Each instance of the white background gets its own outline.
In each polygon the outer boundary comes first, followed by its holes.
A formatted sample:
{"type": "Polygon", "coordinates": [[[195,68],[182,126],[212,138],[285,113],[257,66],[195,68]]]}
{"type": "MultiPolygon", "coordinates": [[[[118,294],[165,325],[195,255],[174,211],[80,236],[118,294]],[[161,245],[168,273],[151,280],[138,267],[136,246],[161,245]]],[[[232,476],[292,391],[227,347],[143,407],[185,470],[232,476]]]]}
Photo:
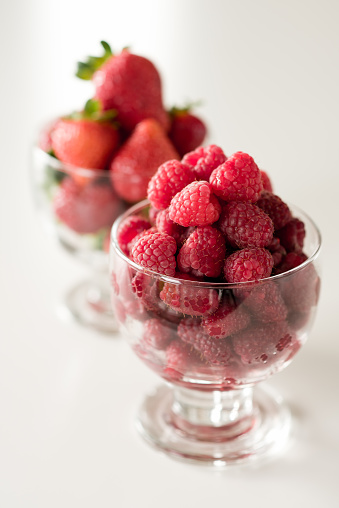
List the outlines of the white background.
{"type": "Polygon", "coordinates": [[[276,507],[304,505],[308,507],[338,507],[339,421],[338,394],[339,339],[337,329],[339,160],[338,156],[339,6],[337,0],[233,1],[162,0],[76,1],[14,0],[0,3],[1,114],[0,119],[1,172],[0,311],[0,504],[2,508],[172,507],[176,505],[200,508],[215,505],[276,507]],[[166,105],[181,104],[190,99],[204,101],[197,111],[210,125],[210,141],[220,145],[228,155],[238,150],[246,151],[270,174],[276,193],[310,213],[323,233],[323,283],[318,315],[310,340],[289,368],[271,380],[292,406],[295,424],[290,446],[284,455],[269,465],[219,473],[178,463],[147,447],[134,432],[133,417],[141,398],[160,381],[137,360],[121,338],[106,337],[58,319],[53,309],[68,287],[87,273],[86,269],[57,248],[42,231],[32,203],[29,170],[29,151],[40,125],[53,116],[79,108],[92,93],[91,85],[74,78],[75,62],[98,52],[100,39],[106,39],[118,52],[124,45],[154,61],[162,74],[166,105]]]}

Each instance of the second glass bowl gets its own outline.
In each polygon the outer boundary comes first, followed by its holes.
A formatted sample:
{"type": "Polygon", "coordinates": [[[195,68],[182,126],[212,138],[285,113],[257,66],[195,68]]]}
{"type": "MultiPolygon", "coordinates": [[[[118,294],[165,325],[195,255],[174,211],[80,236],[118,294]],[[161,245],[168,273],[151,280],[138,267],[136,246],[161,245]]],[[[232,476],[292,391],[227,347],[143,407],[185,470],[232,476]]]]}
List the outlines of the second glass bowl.
{"type": "Polygon", "coordinates": [[[109,286],[107,278],[109,237],[111,228],[114,221],[128,206],[114,193],[110,178],[109,171],[85,169],[64,164],[38,147],[34,147],[32,158],[32,179],[34,199],[39,213],[47,229],[58,241],[64,250],[87,264],[91,272],[89,278],[77,284],[65,295],[64,304],[67,313],[83,324],[105,332],[115,331],[117,327],[112,311],[109,295],[109,286]]]}

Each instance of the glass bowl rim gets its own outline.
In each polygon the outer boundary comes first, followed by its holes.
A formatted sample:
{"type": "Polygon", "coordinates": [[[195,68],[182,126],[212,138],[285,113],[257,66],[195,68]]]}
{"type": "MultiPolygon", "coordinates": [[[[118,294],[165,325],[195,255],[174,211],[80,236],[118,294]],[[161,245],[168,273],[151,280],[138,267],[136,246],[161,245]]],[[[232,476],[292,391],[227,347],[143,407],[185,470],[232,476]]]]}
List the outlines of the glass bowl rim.
{"type": "Polygon", "coordinates": [[[307,218],[313,227],[317,237],[317,245],[313,253],[302,263],[296,267],[283,273],[260,279],[257,281],[249,281],[233,283],[225,282],[201,281],[192,281],[168,276],[140,266],[126,256],[120,248],[116,238],[119,225],[128,216],[150,205],[149,199],[145,199],[129,208],[114,221],[111,229],[110,244],[111,248],[113,247],[120,257],[127,262],[127,264],[139,272],[149,275],[156,276],[159,280],[173,284],[187,284],[193,287],[201,287],[219,289],[228,289],[252,287],[255,284],[278,280],[300,271],[310,264],[313,263],[318,256],[321,249],[322,241],[321,234],[317,226],[314,222],[303,210],[296,206],[288,204],[307,218]]]}
{"type": "Polygon", "coordinates": [[[59,159],[45,151],[37,145],[34,145],[33,152],[39,153],[39,157],[44,157],[49,165],[54,169],[61,172],[69,174],[75,173],[82,176],[101,178],[110,178],[110,171],[107,169],[103,169],[85,168],[62,162],[59,159]]]}

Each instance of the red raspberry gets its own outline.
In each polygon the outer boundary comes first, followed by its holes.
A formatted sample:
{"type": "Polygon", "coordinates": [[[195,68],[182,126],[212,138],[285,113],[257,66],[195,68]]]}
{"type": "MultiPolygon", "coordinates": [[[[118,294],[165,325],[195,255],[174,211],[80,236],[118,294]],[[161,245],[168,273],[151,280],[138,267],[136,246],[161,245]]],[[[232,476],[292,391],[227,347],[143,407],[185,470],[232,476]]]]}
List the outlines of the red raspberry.
{"type": "Polygon", "coordinates": [[[280,243],[280,242],[279,238],[275,237],[273,237],[271,242],[270,243],[267,247],[267,248],[271,253],[273,258],[274,266],[275,267],[279,265],[286,254],[286,250],[280,243]]]}
{"type": "Polygon", "coordinates": [[[291,311],[288,315],[288,322],[292,329],[296,331],[300,330],[305,327],[308,323],[311,317],[310,312],[298,312],[291,311]]]}
{"type": "Polygon", "coordinates": [[[163,284],[155,278],[143,273],[138,272],[132,280],[132,289],[140,301],[144,309],[149,312],[155,313],[158,319],[162,321],[167,327],[169,323],[177,324],[182,318],[182,314],[165,304],[160,298],[159,294],[160,290],[159,287],[163,284]]]}
{"type": "Polygon", "coordinates": [[[170,276],[174,276],[175,273],[176,263],[175,255],[177,248],[174,238],[164,233],[155,233],[153,234],[144,236],[137,241],[131,252],[133,261],[143,267],[162,274],[170,276]]]}
{"type": "Polygon", "coordinates": [[[152,206],[150,206],[149,211],[149,215],[148,213],[150,223],[155,226],[157,214],[159,213],[159,210],[158,210],[152,206]]]}
{"type": "Polygon", "coordinates": [[[272,256],[268,250],[261,248],[247,248],[235,252],[228,257],[225,262],[224,271],[225,278],[227,282],[233,283],[253,281],[268,277],[271,275],[273,264],[273,260],[272,256]]]}
{"type": "Polygon", "coordinates": [[[83,234],[95,233],[102,228],[111,226],[120,211],[120,201],[116,196],[110,186],[98,184],[89,184],[84,186],[78,185],[72,178],[64,178],[54,197],[53,206],[54,212],[58,219],[71,229],[78,233],[83,234]]]}
{"type": "Polygon", "coordinates": [[[305,227],[303,222],[297,218],[293,218],[292,220],[287,223],[284,227],[275,232],[275,234],[280,240],[280,242],[286,250],[288,252],[294,252],[301,253],[303,247],[305,235],[305,227]]]}
{"type": "Polygon", "coordinates": [[[271,193],[263,190],[256,204],[260,208],[272,219],[275,229],[277,230],[283,227],[292,219],[292,215],[290,210],[287,204],[282,201],[280,197],[271,193]]]}
{"type": "Polygon", "coordinates": [[[217,146],[212,144],[205,147],[200,147],[193,151],[186,154],[181,161],[192,166],[196,175],[196,178],[200,180],[206,180],[208,181],[212,171],[225,162],[227,158],[221,148],[217,146]]]}
{"type": "Polygon", "coordinates": [[[141,302],[144,308],[149,311],[157,312],[159,299],[158,294],[159,293],[157,279],[146,274],[138,271],[131,281],[133,291],[141,302]]]}
{"type": "Polygon", "coordinates": [[[223,365],[229,365],[232,354],[232,349],[231,344],[228,340],[224,339],[221,340],[212,338],[203,331],[200,324],[193,320],[188,318],[181,321],[178,327],[178,334],[182,341],[192,346],[199,353],[211,364],[216,366],[223,365]]]}
{"type": "Polygon", "coordinates": [[[148,235],[153,234],[158,232],[157,228],[153,226],[153,227],[150,228],[141,232],[134,237],[128,245],[128,246],[129,256],[136,242],[142,237],[148,235]]]}
{"type": "Polygon", "coordinates": [[[286,321],[278,321],[278,322],[266,324],[259,324],[240,332],[232,338],[233,347],[235,352],[240,356],[243,364],[270,364],[289,355],[289,349],[294,339],[294,334],[289,328],[286,321]]]}
{"type": "Polygon", "coordinates": [[[304,262],[305,260],[306,262],[307,257],[304,253],[300,253],[300,254],[293,252],[291,252],[282,257],[282,261],[281,262],[277,267],[275,273],[278,274],[286,272],[298,266],[304,262]]]}
{"type": "MultiPolygon", "coordinates": [[[[206,288],[184,283],[178,284],[165,283],[163,288],[160,294],[160,298],[173,309],[184,314],[191,316],[203,316],[214,312],[218,308],[219,302],[218,292],[214,289],[206,288]]],[[[183,280],[188,280],[193,281],[199,279],[186,274],[177,274],[177,278],[183,280]]]]}
{"type": "Polygon", "coordinates": [[[143,340],[146,345],[152,348],[162,350],[166,348],[170,341],[172,337],[172,331],[169,327],[164,325],[158,318],[152,318],[144,322],[144,329],[143,340]]]}
{"type": "Polygon", "coordinates": [[[202,328],[208,335],[217,339],[222,339],[240,331],[248,326],[250,322],[250,317],[248,313],[242,305],[238,306],[235,305],[233,297],[230,296],[229,293],[225,293],[221,304],[217,311],[210,316],[205,317],[202,322],[202,328]]]}
{"type": "Polygon", "coordinates": [[[268,175],[265,171],[261,170],[260,170],[263,187],[263,189],[272,193],[273,193],[273,187],[270,179],[268,175]]]}
{"type": "Polygon", "coordinates": [[[211,173],[210,180],[211,186],[214,193],[225,201],[248,201],[253,202],[257,201],[263,188],[260,171],[252,157],[245,153],[241,152],[236,152],[222,164],[211,173]]]}
{"type": "Polygon", "coordinates": [[[261,322],[266,323],[284,320],[287,318],[287,308],[277,285],[273,282],[256,285],[252,288],[244,292],[240,289],[236,293],[237,298],[243,299],[243,304],[252,314],[256,320],[261,322]]]}
{"type": "Polygon", "coordinates": [[[220,275],[225,258],[226,253],[225,238],[221,232],[211,226],[202,226],[196,228],[191,234],[181,248],[178,254],[177,259],[178,267],[183,272],[190,272],[197,276],[217,277],[220,275]]]}
{"type": "Polygon", "coordinates": [[[186,186],[184,189],[174,196],[169,207],[169,216],[171,220],[185,227],[192,226],[202,226],[211,224],[218,220],[221,210],[221,206],[217,198],[213,195],[211,187],[209,183],[205,181],[196,181],[186,186]]]}
{"type": "Polygon", "coordinates": [[[195,180],[195,176],[190,166],[176,160],[171,160],[162,164],[158,169],[149,182],[147,194],[149,200],[154,207],[160,210],[168,207],[173,197],[187,185],[195,180]]]}
{"type": "Polygon", "coordinates": [[[308,313],[313,306],[316,306],[318,300],[320,288],[320,279],[313,265],[309,265],[299,269],[280,281],[282,295],[287,306],[291,312],[297,312],[308,313]]]}
{"type": "Polygon", "coordinates": [[[123,252],[128,256],[130,251],[129,246],[130,242],[139,234],[150,228],[151,224],[146,220],[140,217],[135,215],[131,215],[122,221],[118,229],[117,234],[117,240],[120,247],[123,252]]]}
{"type": "Polygon", "coordinates": [[[274,228],[273,223],[268,215],[254,204],[247,202],[229,202],[223,209],[218,222],[219,229],[225,234],[227,242],[233,247],[243,248],[248,247],[265,247],[271,242],[273,235],[274,228]]]}
{"type": "Polygon", "coordinates": [[[179,247],[182,243],[185,236],[186,228],[175,223],[169,218],[169,212],[167,208],[166,210],[162,210],[157,214],[156,221],[156,225],[159,232],[168,234],[173,237],[176,241],[179,247]]]}
{"type": "Polygon", "coordinates": [[[126,317],[132,317],[141,321],[148,317],[145,312],[146,305],[145,307],[142,301],[136,298],[133,293],[134,289],[132,279],[132,274],[129,267],[126,263],[125,265],[119,267],[115,273],[111,278],[111,282],[112,290],[111,294],[114,295],[115,294],[119,296],[119,299],[124,308],[126,317]]]}
{"type": "Polygon", "coordinates": [[[183,375],[189,368],[190,362],[190,358],[191,354],[189,348],[187,348],[183,342],[177,340],[173,340],[169,345],[166,350],[166,363],[167,365],[164,373],[175,379],[178,377],[178,373],[183,375]]]}

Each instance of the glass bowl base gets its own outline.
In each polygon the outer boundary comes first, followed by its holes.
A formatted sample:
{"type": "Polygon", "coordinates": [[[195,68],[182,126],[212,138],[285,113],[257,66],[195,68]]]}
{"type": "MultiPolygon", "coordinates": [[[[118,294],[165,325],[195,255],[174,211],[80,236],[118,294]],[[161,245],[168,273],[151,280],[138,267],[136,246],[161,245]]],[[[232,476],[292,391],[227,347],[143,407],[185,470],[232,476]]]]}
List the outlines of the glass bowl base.
{"type": "Polygon", "coordinates": [[[94,280],[86,280],[71,289],[65,296],[62,310],[58,312],[60,316],[74,319],[79,323],[85,326],[93,328],[98,331],[106,333],[118,332],[118,326],[111,309],[111,305],[108,293],[94,280]]]}
{"type": "Polygon", "coordinates": [[[204,420],[203,425],[198,424],[199,418],[199,410],[189,411],[195,415],[194,424],[182,420],[175,415],[175,409],[176,404],[173,387],[167,386],[162,386],[144,400],[137,417],[136,426],[139,433],[149,444],[176,459],[188,462],[221,468],[237,465],[244,465],[260,459],[266,460],[282,450],[287,441],[291,426],[291,414],[283,399],[269,387],[254,387],[250,412],[236,422],[232,422],[219,426],[208,426],[204,420]]]}

